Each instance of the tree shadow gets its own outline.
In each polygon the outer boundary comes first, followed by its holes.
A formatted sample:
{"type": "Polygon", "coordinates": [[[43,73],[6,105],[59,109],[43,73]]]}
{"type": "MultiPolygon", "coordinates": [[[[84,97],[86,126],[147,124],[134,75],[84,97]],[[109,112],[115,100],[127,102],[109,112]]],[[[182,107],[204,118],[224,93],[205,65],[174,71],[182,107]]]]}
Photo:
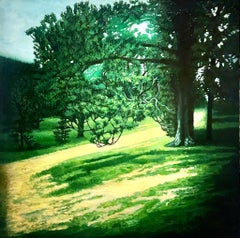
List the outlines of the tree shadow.
{"type": "Polygon", "coordinates": [[[223,146],[230,147],[236,147],[236,149],[239,145],[239,133],[238,128],[231,127],[226,129],[225,128],[221,128],[215,129],[213,131],[212,140],[207,140],[206,137],[206,130],[204,129],[198,129],[195,131],[196,143],[198,145],[206,146],[207,145],[219,146],[219,147],[223,146]]]}
{"type": "Polygon", "coordinates": [[[231,115],[225,115],[225,116],[213,118],[213,123],[227,123],[234,122],[238,122],[238,116],[236,115],[237,116],[231,115]]]}
{"type": "MultiPolygon", "coordinates": [[[[33,237],[40,238],[48,238],[57,237],[61,238],[70,237],[93,238],[131,238],[135,237],[142,238],[155,238],[159,237],[164,238],[188,238],[197,237],[195,233],[194,232],[190,232],[182,234],[179,234],[175,232],[153,232],[141,233],[140,231],[136,232],[126,232],[122,234],[105,234],[106,231],[102,228],[98,228],[90,227],[89,228],[85,228],[85,230],[80,232],[73,232],[74,228],[70,228],[66,230],[62,231],[40,231],[18,236],[18,237],[23,238],[29,238],[33,237]]],[[[205,238],[207,237],[203,237],[201,238],[205,238]]]]}
{"type": "Polygon", "coordinates": [[[204,219],[199,220],[199,225],[197,230],[199,237],[208,237],[209,233],[214,237],[234,238],[238,237],[239,231],[239,222],[240,195],[239,178],[239,174],[238,167],[239,169],[238,159],[238,155],[232,155],[229,159],[229,163],[223,166],[218,173],[210,174],[208,179],[213,185],[213,189],[215,196],[211,196],[204,202],[204,206],[208,208],[207,212],[204,217],[204,219]]]}
{"type": "Polygon", "coordinates": [[[226,129],[222,128],[220,129],[215,129],[213,133],[213,141],[216,145],[229,146],[234,146],[238,147],[239,143],[239,132],[238,128],[228,128],[226,129]]]}
{"type": "Polygon", "coordinates": [[[90,188],[103,183],[104,179],[102,173],[109,171],[111,174],[110,169],[114,169],[113,175],[108,175],[107,180],[116,178],[118,175],[131,172],[133,168],[139,168],[145,164],[151,164],[153,165],[169,161],[169,157],[173,162],[174,158],[181,162],[170,166],[173,168],[180,169],[202,164],[214,163],[226,158],[226,153],[234,154],[234,150],[230,148],[207,147],[203,148],[196,147],[186,148],[181,147],[179,148],[172,148],[168,150],[153,150],[140,153],[130,154],[129,153],[111,154],[80,160],[75,160],[67,161],[35,175],[34,178],[43,176],[49,174],[51,175],[51,181],[58,185],[68,183],[67,187],[54,190],[47,194],[47,196],[57,196],[77,192],[83,189],[90,188]],[[123,166],[126,169],[117,168],[119,165],[123,166]],[[212,153],[210,157],[206,156],[208,153],[212,153]],[[99,170],[103,170],[104,171],[99,173],[99,170]],[[217,156],[223,154],[220,158],[217,156]]]}
{"type": "Polygon", "coordinates": [[[201,238],[212,237],[233,238],[237,237],[238,231],[239,194],[237,161],[234,157],[228,165],[224,166],[219,172],[214,174],[206,172],[207,176],[204,181],[199,181],[199,189],[203,191],[205,195],[195,198],[194,194],[189,197],[187,201],[188,206],[184,206],[184,204],[177,202],[170,209],[166,209],[150,212],[143,217],[139,219],[135,226],[124,227],[124,221],[113,223],[109,226],[89,227],[88,226],[79,228],[76,224],[70,224],[68,229],[60,231],[39,231],[21,236],[22,238],[35,237],[83,237],[81,238],[90,237],[92,238],[97,237],[128,238],[132,237],[147,238],[159,237],[164,238],[190,238],[194,237],[201,238]],[[204,190],[207,183],[212,183],[212,191],[204,190]],[[204,209],[204,213],[197,214],[203,209],[204,209]],[[193,212],[196,215],[192,216],[193,212]]]}

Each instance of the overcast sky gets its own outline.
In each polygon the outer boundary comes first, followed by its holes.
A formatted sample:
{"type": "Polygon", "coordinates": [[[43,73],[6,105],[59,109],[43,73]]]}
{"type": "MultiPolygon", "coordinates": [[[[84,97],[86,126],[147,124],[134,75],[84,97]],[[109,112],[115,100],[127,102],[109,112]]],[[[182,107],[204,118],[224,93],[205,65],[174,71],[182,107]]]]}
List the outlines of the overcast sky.
{"type": "MultiPolygon", "coordinates": [[[[45,14],[55,13],[58,17],[62,11],[64,11],[67,5],[73,6],[79,0],[0,0],[0,55],[5,56],[24,61],[29,62],[33,62],[34,57],[33,52],[33,45],[31,37],[26,35],[25,32],[28,29],[33,26],[38,26],[43,18],[45,14]]],[[[115,0],[89,0],[89,2],[97,5],[102,4],[111,3],[115,2],[115,0]]]]}

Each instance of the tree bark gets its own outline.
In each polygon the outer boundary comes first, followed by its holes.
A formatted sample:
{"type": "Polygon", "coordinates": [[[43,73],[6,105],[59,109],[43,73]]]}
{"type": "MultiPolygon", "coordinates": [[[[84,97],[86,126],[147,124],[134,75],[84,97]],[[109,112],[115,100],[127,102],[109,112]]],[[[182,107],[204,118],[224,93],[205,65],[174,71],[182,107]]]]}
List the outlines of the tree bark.
{"type": "Polygon", "coordinates": [[[185,146],[190,146],[194,145],[193,122],[193,107],[192,103],[189,102],[189,94],[187,94],[186,90],[182,89],[179,89],[178,93],[177,104],[177,128],[175,136],[174,141],[168,144],[168,146],[175,147],[184,145],[185,146]]]}
{"type": "Polygon", "coordinates": [[[193,54],[192,47],[194,43],[194,26],[192,17],[192,13],[193,9],[189,8],[190,0],[185,0],[183,5],[181,1],[177,1],[177,7],[178,11],[175,18],[173,22],[176,33],[177,39],[177,56],[179,68],[178,70],[177,101],[177,128],[175,138],[168,146],[190,146],[194,144],[194,128],[193,123],[194,119],[193,114],[194,110],[193,89],[194,76],[193,71],[193,54]]]}
{"type": "Polygon", "coordinates": [[[212,138],[212,114],[213,104],[214,96],[211,90],[210,89],[207,95],[208,99],[207,104],[207,123],[206,134],[206,138],[207,140],[211,140],[212,138]]]}

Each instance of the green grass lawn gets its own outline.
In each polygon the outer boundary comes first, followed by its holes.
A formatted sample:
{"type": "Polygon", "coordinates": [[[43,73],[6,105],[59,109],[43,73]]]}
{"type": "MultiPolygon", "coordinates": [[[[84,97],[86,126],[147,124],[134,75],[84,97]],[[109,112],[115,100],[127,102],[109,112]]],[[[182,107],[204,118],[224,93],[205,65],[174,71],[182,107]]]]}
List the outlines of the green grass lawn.
{"type": "MultiPolygon", "coordinates": [[[[127,147],[94,153],[68,160],[46,170],[41,171],[33,176],[31,180],[42,197],[59,199],[65,196],[69,196],[86,191],[86,194],[82,194],[78,199],[66,200],[53,216],[57,216],[63,213],[72,217],[69,221],[60,222],[58,223],[67,227],[59,232],[54,224],[50,230],[39,230],[23,237],[59,237],[67,235],[73,237],[180,237],[220,237],[233,238],[237,237],[238,197],[238,117],[234,115],[215,115],[214,120],[213,142],[205,142],[203,126],[205,117],[203,110],[198,110],[197,115],[201,117],[196,126],[196,136],[199,145],[187,148],[168,148],[163,146],[172,139],[163,136],[130,148],[127,147]],[[118,185],[127,184],[131,186],[112,190],[113,197],[101,202],[94,210],[88,209],[79,213],[75,211],[71,212],[72,207],[87,201],[101,201],[106,195],[100,189],[110,182],[118,185]],[[49,184],[47,188],[40,183],[46,176],[50,176],[49,184]],[[121,196],[114,193],[125,193],[124,189],[129,190],[128,195],[121,196]],[[157,180],[155,186],[147,186],[146,183],[153,183],[157,180]],[[92,196],[89,191],[95,192],[92,196]],[[146,190],[141,188],[146,185],[146,190]]],[[[136,129],[132,133],[157,126],[148,118],[136,129]]],[[[40,217],[42,210],[31,215],[32,219],[40,217]]],[[[52,219],[51,215],[45,219],[52,219]]]]}
{"type": "MultiPolygon", "coordinates": [[[[90,142],[85,138],[77,138],[77,131],[73,129],[70,132],[69,142],[65,144],[61,145],[56,142],[54,136],[53,131],[57,124],[59,118],[45,118],[40,124],[40,128],[37,130],[33,130],[32,134],[35,140],[39,144],[39,148],[33,150],[29,150],[19,151],[16,147],[16,145],[12,144],[7,135],[0,137],[0,142],[2,145],[0,148],[0,163],[7,163],[22,160],[36,156],[42,155],[57,151],[62,150],[76,146],[86,144],[90,142]]],[[[146,118],[140,125],[132,130],[126,130],[123,134],[125,135],[136,132],[146,130],[150,128],[159,127],[159,126],[156,122],[155,124],[151,118],[146,118]]],[[[86,132],[86,136],[88,136],[88,132],[86,132]]]]}
{"type": "MultiPolygon", "coordinates": [[[[86,138],[77,138],[77,131],[72,129],[70,135],[69,142],[65,144],[61,145],[55,142],[53,131],[57,124],[59,118],[53,118],[45,118],[40,124],[40,128],[37,130],[33,130],[32,134],[35,140],[39,144],[39,148],[30,150],[19,151],[15,144],[9,139],[7,133],[0,136],[0,163],[7,163],[21,160],[29,158],[36,156],[42,155],[61,150],[84,144],[89,143],[86,138]]],[[[123,134],[125,135],[136,132],[146,130],[150,128],[158,127],[159,125],[153,122],[152,118],[146,118],[140,125],[132,130],[126,130],[123,134]]],[[[203,127],[204,122],[203,118],[205,113],[203,109],[197,109],[195,115],[202,117],[202,120],[198,122],[198,127],[203,127]]],[[[85,132],[86,136],[88,136],[88,132],[85,132]]]]}
{"type": "Polygon", "coordinates": [[[124,153],[108,153],[101,156],[96,155],[92,155],[68,161],[50,169],[37,174],[35,178],[49,174],[53,177],[51,181],[59,185],[67,183],[67,187],[52,191],[44,196],[52,196],[56,197],[81,191],[82,189],[91,188],[110,180],[117,178],[117,181],[121,181],[121,175],[130,174],[136,170],[144,172],[130,177],[130,179],[159,175],[175,175],[185,170],[189,171],[189,176],[162,184],[128,196],[103,203],[101,207],[112,207],[117,206],[118,210],[110,210],[108,215],[123,211],[128,208],[135,207],[141,204],[141,208],[133,214],[130,213],[106,222],[101,223],[101,217],[105,217],[105,212],[96,210],[85,214],[84,216],[73,218],[75,219],[67,224],[71,229],[62,232],[69,234],[77,232],[82,237],[100,236],[127,235],[136,237],[140,237],[147,234],[157,233],[168,234],[191,234],[197,231],[206,236],[209,231],[218,235],[219,228],[225,235],[229,232],[233,232],[230,225],[234,224],[237,215],[234,211],[236,192],[235,182],[237,169],[236,158],[233,148],[222,146],[218,148],[211,146],[204,147],[198,146],[188,149],[177,149],[159,150],[159,142],[153,142],[150,149],[125,150],[124,153]],[[160,203],[159,199],[170,192],[172,196],[160,203]],[[100,220],[92,226],[88,227],[87,224],[95,220],[100,220]]]}
{"type": "Polygon", "coordinates": [[[39,148],[33,150],[29,150],[19,151],[16,147],[16,145],[12,144],[7,135],[3,135],[1,142],[3,147],[0,149],[0,153],[1,163],[5,163],[17,161],[40,155],[46,154],[60,150],[61,150],[88,143],[88,141],[84,138],[77,138],[77,134],[76,130],[71,130],[69,139],[68,143],[61,145],[56,142],[54,136],[53,131],[57,124],[59,118],[46,118],[40,123],[40,127],[38,130],[34,130],[31,135],[33,135],[35,141],[39,144],[39,148]],[[2,153],[1,151],[2,148],[2,153]]]}

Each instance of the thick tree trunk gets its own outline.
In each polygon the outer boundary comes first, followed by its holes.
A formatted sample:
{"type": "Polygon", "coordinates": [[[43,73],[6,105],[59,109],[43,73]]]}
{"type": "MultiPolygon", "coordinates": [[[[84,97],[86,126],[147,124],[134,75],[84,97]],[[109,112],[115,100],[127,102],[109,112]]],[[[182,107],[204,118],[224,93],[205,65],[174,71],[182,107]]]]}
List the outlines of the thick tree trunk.
{"type": "Polygon", "coordinates": [[[178,74],[178,79],[177,106],[177,129],[174,141],[169,144],[169,146],[190,146],[194,144],[194,140],[193,111],[194,113],[193,86],[194,77],[193,70],[193,55],[192,47],[194,43],[194,25],[192,19],[192,14],[193,8],[190,8],[190,6],[194,7],[194,6],[190,0],[182,1],[177,1],[178,12],[174,21],[174,23],[177,39],[177,49],[178,67],[179,65],[178,74]]]}
{"type": "Polygon", "coordinates": [[[83,113],[79,114],[79,116],[77,120],[77,133],[78,131],[77,136],[79,138],[80,138],[84,136],[84,125],[85,119],[83,114],[81,114],[83,113]]]}
{"type": "Polygon", "coordinates": [[[175,137],[173,142],[169,143],[168,146],[172,146],[175,147],[184,145],[185,146],[189,146],[194,145],[194,141],[193,136],[194,138],[193,131],[193,110],[192,103],[189,103],[189,95],[184,91],[186,90],[179,90],[178,95],[177,116],[177,128],[175,137]]]}
{"type": "Polygon", "coordinates": [[[207,106],[207,123],[206,134],[206,138],[207,140],[211,140],[212,138],[212,117],[213,103],[214,97],[212,92],[210,91],[209,90],[207,97],[208,97],[207,106]]]}

